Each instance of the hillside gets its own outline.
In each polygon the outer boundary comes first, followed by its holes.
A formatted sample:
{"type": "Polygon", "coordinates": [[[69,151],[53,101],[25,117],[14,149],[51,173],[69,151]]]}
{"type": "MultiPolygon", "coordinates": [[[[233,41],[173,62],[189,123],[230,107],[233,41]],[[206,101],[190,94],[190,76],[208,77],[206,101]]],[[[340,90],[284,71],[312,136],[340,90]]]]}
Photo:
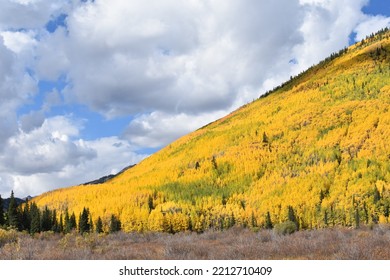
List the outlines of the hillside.
{"type": "Polygon", "coordinates": [[[269,217],[274,225],[293,217],[300,228],[314,228],[338,225],[349,226],[360,223],[387,222],[390,210],[390,33],[386,30],[334,55],[271,92],[225,117],[181,138],[133,167],[103,184],[71,187],[46,193],[34,199],[37,204],[63,211],[67,208],[79,214],[84,206],[89,208],[94,221],[99,215],[107,223],[111,213],[120,216],[124,231],[160,231],[175,232],[185,230],[202,231],[210,227],[221,229],[237,224],[252,227],[263,227],[269,225],[269,217]]]}

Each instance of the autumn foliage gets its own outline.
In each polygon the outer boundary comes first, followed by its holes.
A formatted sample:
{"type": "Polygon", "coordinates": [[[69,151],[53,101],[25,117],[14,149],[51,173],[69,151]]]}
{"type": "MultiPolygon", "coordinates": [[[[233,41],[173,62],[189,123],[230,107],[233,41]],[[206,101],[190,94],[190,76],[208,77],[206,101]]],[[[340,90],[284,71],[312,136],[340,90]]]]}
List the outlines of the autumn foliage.
{"type": "Polygon", "coordinates": [[[56,209],[58,216],[65,211],[80,213],[87,207],[94,222],[99,217],[107,225],[113,215],[119,217],[123,231],[149,231],[174,233],[184,231],[202,232],[210,228],[225,229],[237,225],[256,229],[270,227],[290,220],[299,229],[321,228],[339,226],[358,227],[362,224],[388,223],[390,209],[390,31],[384,30],[361,42],[332,56],[251,103],[246,105],[227,116],[177,140],[117,177],[103,184],[71,187],[46,193],[33,200],[38,206],[56,209]]]}

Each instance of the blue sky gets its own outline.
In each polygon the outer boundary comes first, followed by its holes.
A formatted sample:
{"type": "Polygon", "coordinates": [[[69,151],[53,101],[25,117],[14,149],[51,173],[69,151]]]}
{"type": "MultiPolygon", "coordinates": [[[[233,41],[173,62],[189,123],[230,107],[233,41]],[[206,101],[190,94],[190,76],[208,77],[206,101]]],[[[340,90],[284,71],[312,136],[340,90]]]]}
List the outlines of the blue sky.
{"type": "Polygon", "coordinates": [[[85,1],[57,0],[2,0],[0,15],[0,142],[0,194],[7,197],[13,189],[17,196],[36,195],[56,188],[74,185],[120,171],[123,167],[136,163],[179,137],[223,116],[321,60],[330,54],[390,24],[390,0],[280,0],[268,2],[251,0],[238,1],[230,0],[167,1],[149,0],[145,1],[107,0],[85,1]]]}
{"type": "Polygon", "coordinates": [[[363,8],[363,12],[367,14],[378,15],[390,16],[390,1],[386,0],[371,0],[369,4],[364,7],[363,8]]]}

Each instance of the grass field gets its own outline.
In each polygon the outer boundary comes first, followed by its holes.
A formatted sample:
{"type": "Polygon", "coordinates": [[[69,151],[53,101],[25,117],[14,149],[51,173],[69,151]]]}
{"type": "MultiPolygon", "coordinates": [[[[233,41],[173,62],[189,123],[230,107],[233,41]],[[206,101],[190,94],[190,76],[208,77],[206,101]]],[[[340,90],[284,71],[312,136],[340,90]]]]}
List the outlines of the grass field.
{"type": "Polygon", "coordinates": [[[379,225],[372,228],[348,229],[343,228],[305,231],[296,232],[290,235],[280,235],[271,230],[263,230],[256,232],[241,228],[233,228],[223,232],[209,231],[202,234],[190,233],[169,234],[161,233],[126,233],[120,232],[108,235],[91,234],[82,236],[76,233],[64,235],[47,232],[32,237],[24,233],[8,231],[2,231],[0,238],[0,259],[11,260],[29,260],[33,259],[42,260],[121,260],[125,259],[143,260],[160,259],[165,260],[178,259],[182,260],[195,259],[289,259],[349,259],[353,260],[382,259],[390,259],[390,226],[379,225]]]}

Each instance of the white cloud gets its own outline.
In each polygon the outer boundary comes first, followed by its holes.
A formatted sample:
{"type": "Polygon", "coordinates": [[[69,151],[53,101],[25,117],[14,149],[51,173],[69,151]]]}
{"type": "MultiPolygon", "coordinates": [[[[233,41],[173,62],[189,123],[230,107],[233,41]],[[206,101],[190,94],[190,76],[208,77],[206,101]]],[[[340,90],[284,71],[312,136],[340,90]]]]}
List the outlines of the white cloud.
{"type": "Polygon", "coordinates": [[[357,25],[364,17],[361,8],[369,1],[365,0],[299,0],[304,6],[305,12],[304,21],[300,29],[302,33],[304,40],[303,44],[299,44],[293,46],[294,54],[298,64],[294,65],[295,71],[297,73],[306,69],[333,53],[349,45],[349,36],[357,25]]]}
{"type": "Polygon", "coordinates": [[[166,112],[189,112],[196,114],[229,108],[235,101],[241,89],[249,86],[260,87],[263,76],[280,56],[301,40],[299,29],[301,17],[298,1],[280,0],[269,4],[262,2],[246,1],[238,3],[234,1],[192,1],[179,4],[175,1],[118,1],[98,1],[81,6],[68,17],[68,35],[65,50],[70,65],[69,78],[73,86],[70,92],[79,101],[109,117],[128,114],[145,113],[154,110],[166,112]]]}
{"type": "Polygon", "coordinates": [[[108,137],[90,141],[86,141],[78,138],[82,126],[73,120],[65,117],[53,117],[45,120],[41,126],[28,132],[20,131],[18,135],[11,137],[0,158],[0,193],[7,195],[13,189],[19,196],[36,195],[53,188],[63,187],[87,182],[109,174],[115,174],[126,166],[139,162],[145,155],[137,154],[134,147],[127,142],[116,137],[108,137]]]}
{"type": "Polygon", "coordinates": [[[249,101],[348,44],[349,35],[355,30],[358,39],[389,23],[388,18],[363,15],[361,9],[368,0],[279,0],[275,1],[193,0],[188,1],[122,0],[71,1],[67,0],[0,0],[0,192],[14,188],[25,194],[36,194],[52,188],[74,184],[94,179],[133,163],[145,156],[135,154],[135,148],[164,146],[176,138],[220,117],[249,101]],[[68,103],[83,104],[109,118],[132,115],[134,119],[122,133],[126,140],[115,137],[87,141],[82,139],[82,126],[67,116],[46,118],[52,107],[68,103]],[[47,90],[38,107],[18,117],[16,111],[35,98],[40,80],[56,81],[60,76],[65,78],[65,90],[47,90]],[[65,26],[58,27],[52,34],[44,26],[62,13],[66,14],[65,26]]]}
{"type": "Polygon", "coordinates": [[[40,127],[27,132],[21,131],[15,136],[9,139],[1,157],[1,163],[0,170],[18,174],[25,174],[30,175],[36,173],[49,173],[61,170],[68,165],[77,165],[81,162],[96,157],[96,152],[86,146],[81,142],[75,142],[70,139],[78,135],[79,129],[65,117],[55,117],[50,119],[46,119],[40,127]]]}
{"type": "Polygon", "coordinates": [[[27,29],[38,29],[45,25],[51,17],[56,15],[61,10],[68,10],[70,4],[68,0],[53,0],[49,1],[39,0],[21,0],[17,1],[13,0],[1,0],[0,3],[1,7],[0,12],[0,30],[6,30],[10,29],[14,30],[27,29]]]}
{"type": "Polygon", "coordinates": [[[131,143],[139,147],[154,147],[152,148],[160,147],[173,141],[185,134],[195,130],[204,125],[205,125],[211,121],[222,117],[228,113],[227,111],[221,111],[210,114],[202,114],[198,116],[181,113],[182,114],[169,114],[162,112],[157,112],[157,111],[150,114],[143,115],[131,122],[124,135],[131,143]]]}
{"type": "Polygon", "coordinates": [[[131,146],[125,141],[121,140],[116,137],[110,137],[101,139],[94,141],[83,141],[83,145],[89,149],[96,151],[96,157],[81,162],[77,164],[67,165],[59,171],[48,173],[18,174],[0,173],[0,192],[8,196],[12,188],[20,198],[29,195],[38,195],[51,189],[81,184],[110,174],[115,174],[125,167],[136,163],[143,159],[145,155],[136,154],[131,146]]]}
{"type": "Polygon", "coordinates": [[[65,46],[68,44],[66,34],[65,28],[59,27],[52,33],[44,33],[40,39],[39,46],[36,51],[36,55],[39,59],[35,63],[34,69],[37,75],[42,79],[55,81],[60,76],[66,74],[70,67],[68,58],[64,50],[65,46]]]}
{"type": "Polygon", "coordinates": [[[363,22],[362,22],[355,28],[356,36],[355,41],[359,41],[372,34],[383,28],[390,27],[390,17],[387,17],[379,15],[380,16],[365,16],[365,18],[363,22]]]}
{"type": "Polygon", "coordinates": [[[19,61],[13,52],[6,47],[2,36],[0,36],[0,116],[0,154],[3,149],[4,144],[8,138],[15,134],[17,131],[17,122],[16,109],[24,103],[36,90],[36,81],[24,71],[24,65],[19,61]]]}
{"type": "Polygon", "coordinates": [[[7,31],[0,33],[0,34],[3,38],[4,42],[4,45],[9,49],[16,53],[19,53],[24,50],[33,48],[37,43],[35,39],[34,38],[35,34],[32,32],[14,32],[7,31]]]}

